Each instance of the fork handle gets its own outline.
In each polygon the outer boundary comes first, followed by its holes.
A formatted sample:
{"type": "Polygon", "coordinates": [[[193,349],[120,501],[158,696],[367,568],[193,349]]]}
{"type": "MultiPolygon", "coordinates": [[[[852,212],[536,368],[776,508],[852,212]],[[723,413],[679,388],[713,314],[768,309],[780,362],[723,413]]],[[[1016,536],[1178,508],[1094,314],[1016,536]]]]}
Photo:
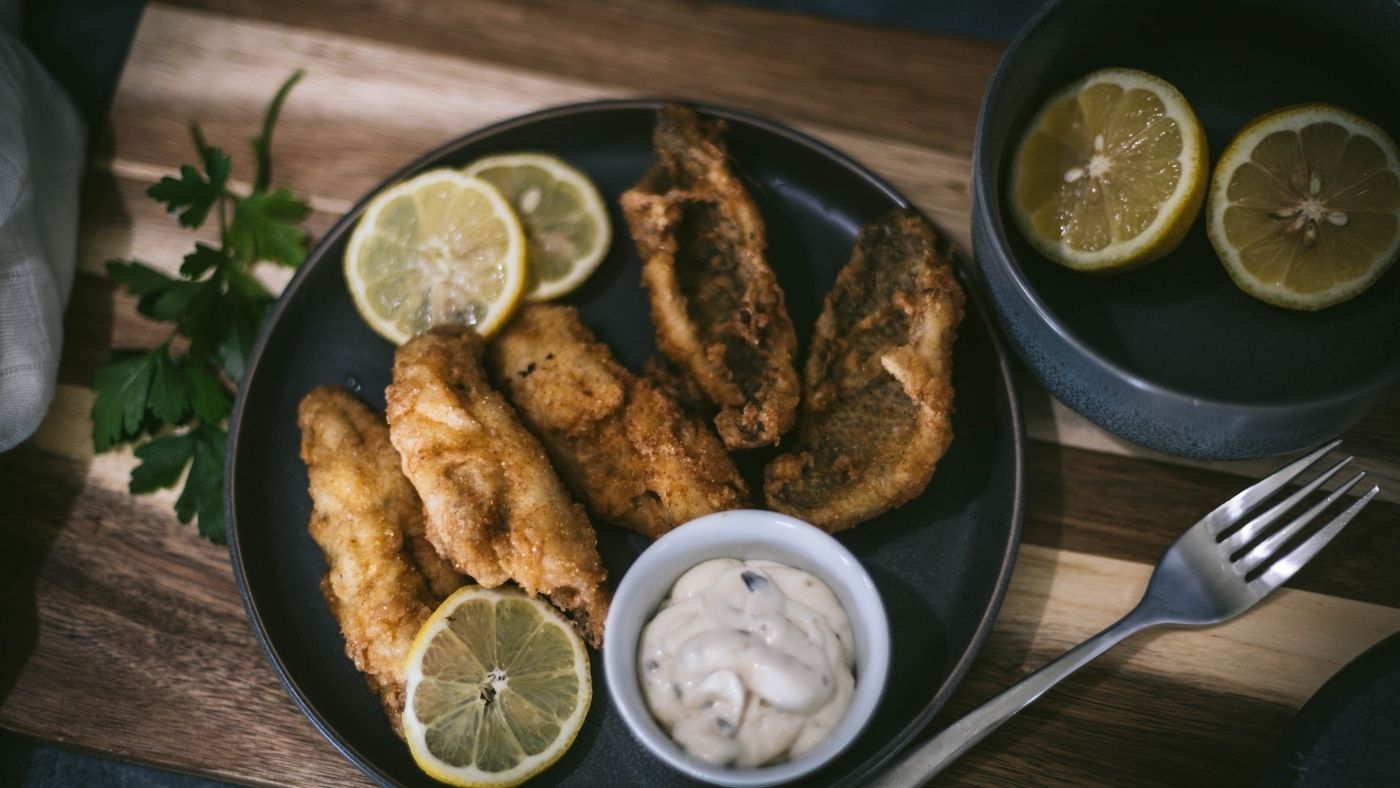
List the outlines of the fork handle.
{"type": "Polygon", "coordinates": [[[873,788],[890,788],[920,785],[940,772],[948,765],[1058,683],[1131,634],[1156,623],[1135,611],[1111,626],[1086,640],[987,702],[923,744],[913,747],[867,784],[873,788]]]}

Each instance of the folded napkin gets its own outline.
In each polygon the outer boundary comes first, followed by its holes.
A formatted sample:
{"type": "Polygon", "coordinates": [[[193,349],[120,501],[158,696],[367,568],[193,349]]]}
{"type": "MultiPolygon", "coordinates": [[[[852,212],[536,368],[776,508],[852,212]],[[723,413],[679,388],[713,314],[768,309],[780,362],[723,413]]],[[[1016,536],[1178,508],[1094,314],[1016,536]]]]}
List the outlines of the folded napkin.
{"type": "MultiPolygon", "coordinates": [[[[62,341],[62,315],[73,281],[78,223],[79,187],[84,167],[84,128],[70,100],[12,33],[0,29],[0,452],[9,449],[32,434],[44,417],[53,396],[62,341]]],[[[0,10],[13,10],[13,3],[0,1],[0,10]]]]}

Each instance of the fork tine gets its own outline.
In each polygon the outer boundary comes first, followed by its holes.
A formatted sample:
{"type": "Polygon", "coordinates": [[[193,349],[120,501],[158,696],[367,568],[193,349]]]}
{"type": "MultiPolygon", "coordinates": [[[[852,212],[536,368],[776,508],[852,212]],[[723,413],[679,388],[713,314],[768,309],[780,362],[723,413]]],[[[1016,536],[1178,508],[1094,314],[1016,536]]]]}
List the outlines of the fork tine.
{"type": "Polygon", "coordinates": [[[1216,536],[1224,529],[1237,522],[1246,513],[1285,485],[1342,442],[1338,439],[1328,443],[1308,455],[1285,466],[1269,476],[1240,492],[1208,514],[1197,523],[1197,527],[1204,527],[1210,535],[1216,536]]]}
{"type": "Polygon", "coordinates": [[[1348,456],[1340,461],[1286,498],[1249,522],[1221,543],[1221,547],[1227,554],[1232,554],[1252,541],[1267,527],[1294,507],[1352,461],[1354,457],[1348,456]]]}
{"type": "Polygon", "coordinates": [[[1247,573],[1264,562],[1278,551],[1285,543],[1319,515],[1339,499],[1366,476],[1366,472],[1361,472],[1340,486],[1324,499],[1253,548],[1234,565],[1242,573],[1247,573]]]}
{"type": "Polygon", "coordinates": [[[1373,486],[1370,491],[1359,498],[1333,520],[1283,558],[1279,560],[1259,577],[1248,585],[1262,595],[1270,592],[1285,582],[1304,566],[1338,534],[1379,492],[1379,486],[1373,486]]]}

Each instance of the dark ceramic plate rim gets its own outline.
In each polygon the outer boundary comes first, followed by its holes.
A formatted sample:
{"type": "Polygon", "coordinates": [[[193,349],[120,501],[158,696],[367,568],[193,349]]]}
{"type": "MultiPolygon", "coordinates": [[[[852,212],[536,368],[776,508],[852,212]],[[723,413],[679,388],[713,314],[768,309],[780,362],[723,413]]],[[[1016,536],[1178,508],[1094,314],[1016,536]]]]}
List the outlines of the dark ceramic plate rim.
{"type": "MultiPolygon", "coordinates": [[[[369,191],[319,240],[281,294],[260,329],[231,413],[224,474],[225,516],[233,571],[253,633],[288,694],[318,732],[359,769],[383,785],[398,784],[357,749],[346,743],[305,696],[268,637],[253,598],[241,558],[234,502],[234,467],[247,388],[259,364],[271,331],[312,268],[323,263],[325,252],[342,234],[349,232],[370,199],[390,185],[482,139],[546,119],[611,110],[655,110],[672,100],[690,104],[703,114],[752,125],[829,158],[879,190],[900,207],[913,208],[912,204],[889,184],[845,154],[816,139],[771,120],[741,111],[680,99],[642,98],[634,99],[610,99],[555,106],[491,124],[446,143],[413,160],[369,191]]],[[[1014,467],[1010,529],[992,597],[966,649],[945,681],[921,712],[883,747],[839,781],[839,785],[853,785],[887,762],[925,727],[958,686],[983,645],[1005,597],[1020,540],[1024,499],[1024,440],[1023,419],[1008,354],[985,303],[970,281],[965,263],[959,254],[956,265],[958,274],[995,351],[1002,384],[1008,396],[1014,467]]]]}
{"type": "Polygon", "coordinates": [[[1317,748],[1336,723],[1353,705],[1375,689],[1376,684],[1400,663],[1400,631],[1384,638],[1350,661],[1334,674],[1304,703],[1277,741],[1257,782],[1257,786],[1296,785],[1302,781],[1286,779],[1304,774],[1291,764],[1298,755],[1302,755],[1304,767],[1318,755],[1317,748]]]}
{"type": "Polygon", "coordinates": [[[991,113],[991,104],[1011,77],[1011,61],[1024,49],[1047,17],[1057,13],[1073,0],[1052,0],[1031,17],[1003,53],[983,95],[974,137],[972,204],[975,224],[979,216],[987,223],[993,243],[1000,253],[991,261],[978,260],[978,265],[993,264],[1005,271],[1019,294],[1041,320],[1070,348],[1109,374],[1125,381],[1134,388],[1164,398],[1213,407],[1224,412],[1245,414],[1266,412],[1284,414],[1302,408],[1343,403],[1378,394],[1400,380],[1400,361],[1353,386],[1324,396],[1279,402],[1259,403],[1205,397],[1154,382],[1111,361],[1099,353],[1058,320],[1023,276],[1020,263],[1009,251],[1011,246],[1002,218],[1002,210],[986,193],[985,174],[995,169],[984,140],[991,113]]]}

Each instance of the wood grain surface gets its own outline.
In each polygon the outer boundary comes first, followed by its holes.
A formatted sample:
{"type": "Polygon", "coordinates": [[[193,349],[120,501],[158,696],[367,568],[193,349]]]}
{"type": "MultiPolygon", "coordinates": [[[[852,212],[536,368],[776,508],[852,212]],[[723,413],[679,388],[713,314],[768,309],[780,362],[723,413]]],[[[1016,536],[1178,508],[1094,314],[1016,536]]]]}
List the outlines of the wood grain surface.
{"type": "MultiPolygon", "coordinates": [[[[135,498],[126,492],[130,451],[92,455],[88,419],[93,375],[109,346],[152,347],[165,338],[106,277],[103,261],[135,256],[173,272],[193,240],[141,192],[190,157],[185,123],[196,117],[214,144],[241,150],[277,84],[296,67],[308,73],[284,111],[275,144],[276,178],[312,198],[311,230],[321,232],[378,181],[423,151],[484,124],[554,104],[604,97],[668,94],[758,111],[827,140],[889,179],[967,248],[969,160],[977,108],[999,48],[984,44],[705,2],[446,0],[190,0],[153,3],[144,16],[84,190],[79,269],[65,323],[66,341],[56,402],[38,435],[0,458],[0,726],[99,753],[247,783],[338,786],[367,783],[298,713],[256,645],[232,579],[227,552],[174,521],[171,492],[135,498]]],[[[941,781],[948,784],[1250,784],[1297,708],[1342,665],[1400,627],[1400,576],[1388,565],[1400,546],[1400,404],[1394,399],[1344,437],[1386,491],[1328,551],[1262,608],[1224,627],[1137,637],[1070,680],[958,762],[941,781]]],[[[981,655],[934,730],[1121,615],[1135,602],[1158,555],[1180,530],[1275,462],[1193,463],[1152,455],[1099,431],[1054,401],[1025,374],[1022,385],[1029,435],[1026,535],[1006,602],[981,655]]],[[[234,179],[248,180],[248,156],[238,156],[234,179]]],[[[288,275],[274,272],[265,281],[279,289],[288,275]]]]}

